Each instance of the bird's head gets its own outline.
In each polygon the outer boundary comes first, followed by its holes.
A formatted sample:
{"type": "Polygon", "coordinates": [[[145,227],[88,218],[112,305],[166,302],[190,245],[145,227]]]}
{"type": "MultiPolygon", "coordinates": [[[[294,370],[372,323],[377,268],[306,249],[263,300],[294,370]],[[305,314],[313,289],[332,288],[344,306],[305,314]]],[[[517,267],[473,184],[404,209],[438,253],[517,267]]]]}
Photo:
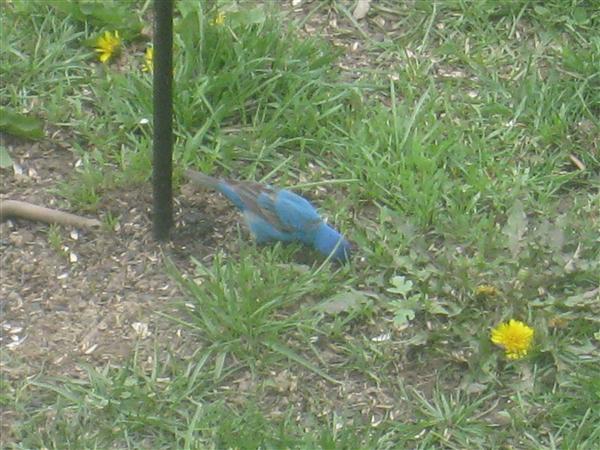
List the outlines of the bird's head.
{"type": "Polygon", "coordinates": [[[331,254],[331,258],[339,262],[345,263],[349,260],[353,249],[351,244],[339,233],[334,229],[324,223],[319,228],[315,234],[314,241],[314,248],[327,257],[331,254]]]}

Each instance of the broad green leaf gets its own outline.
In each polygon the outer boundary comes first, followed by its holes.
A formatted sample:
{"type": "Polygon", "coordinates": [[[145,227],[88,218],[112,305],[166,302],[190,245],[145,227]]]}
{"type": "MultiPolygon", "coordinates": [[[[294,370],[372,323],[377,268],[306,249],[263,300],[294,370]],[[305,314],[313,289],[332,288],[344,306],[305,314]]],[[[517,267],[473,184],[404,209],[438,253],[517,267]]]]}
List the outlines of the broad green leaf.
{"type": "Polygon", "coordinates": [[[463,307],[459,304],[446,301],[439,298],[434,299],[426,299],[424,309],[431,314],[435,314],[444,315],[449,317],[453,317],[459,315],[463,311],[463,307]]]}
{"type": "Polygon", "coordinates": [[[251,25],[260,24],[264,23],[266,19],[266,15],[264,9],[260,7],[255,8],[246,10],[242,10],[226,14],[229,23],[233,26],[246,26],[251,25]]]}
{"type": "Polygon", "coordinates": [[[330,314],[336,314],[353,310],[359,307],[364,303],[368,301],[368,297],[364,292],[352,290],[348,292],[339,293],[327,299],[316,307],[317,310],[330,314]]]}
{"type": "Polygon", "coordinates": [[[408,280],[403,276],[394,276],[390,281],[393,287],[386,290],[389,292],[399,294],[405,297],[409,293],[413,286],[412,281],[408,280]]]}
{"type": "Polygon", "coordinates": [[[184,16],[174,27],[180,36],[186,49],[190,49],[197,48],[200,44],[199,40],[201,36],[201,16],[196,11],[192,11],[184,16]]]}
{"type": "Polygon", "coordinates": [[[564,305],[574,308],[584,308],[589,307],[593,309],[600,309],[600,291],[596,290],[593,290],[586,293],[577,294],[570,296],[564,300],[564,305]]]}
{"type": "Polygon", "coordinates": [[[0,168],[7,168],[12,166],[13,162],[13,161],[8,151],[4,146],[0,145],[0,168]]]}
{"type": "Polygon", "coordinates": [[[523,203],[518,199],[511,207],[508,212],[507,222],[503,229],[503,233],[507,236],[507,247],[511,252],[512,256],[517,257],[522,246],[522,240],[527,230],[528,221],[525,213],[523,203]]]}
{"type": "Polygon", "coordinates": [[[409,322],[415,318],[415,311],[408,302],[404,301],[396,301],[391,303],[394,313],[394,324],[400,327],[406,326],[409,322]]]}
{"type": "Polygon", "coordinates": [[[54,9],[79,21],[88,22],[96,26],[105,28],[108,27],[121,32],[125,38],[129,39],[137,36],[141,32],[143,25],[138,17],[133,10],[123,3],[117,2],[90,2],[73,0],[69,1],[61,0],[49,0],[48,3],[54,9]]]}
{"type": "Polygon", "coordinates": [[[44,137],[43,126],[43,122],[39,119],[35,117],[25,115],[8,110],[4,108],[0,108],[0,130],[15,136],[32,139],[38,139],[44,137]]]}
{"type": "Polygon", "coordinates": [[[425,303],[425,309],[431,314],[444,315],[448,316],[450,315],[450,311],[440,302],[433,300],[427,300],[425,303]]]}
{"type": "Polygon", "coordinates": [[[573,19],[574,19],[576,23],[580,25],[585,23],[589,20],[590,16],[585,8],[581,7],[576,7],[573,12],[573,19]]]}

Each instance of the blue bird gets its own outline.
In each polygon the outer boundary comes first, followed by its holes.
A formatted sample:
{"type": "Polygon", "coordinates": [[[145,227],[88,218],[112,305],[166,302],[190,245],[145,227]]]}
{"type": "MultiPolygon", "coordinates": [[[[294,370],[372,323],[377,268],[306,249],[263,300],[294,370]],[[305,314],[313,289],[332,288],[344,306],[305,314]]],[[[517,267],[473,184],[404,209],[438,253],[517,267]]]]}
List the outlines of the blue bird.
{"type": "Polygon", "coordinates": [[[351,244],[338,232],[324,222],[314,207],[304,198],[286,189],[280,189],[259,183],[219,179],[189,169],[184,172],[188,179],[203,187],[219,191],[233,203],[243,214],[250,230],[259,244],[271,241],[281,241],[286,242],[297,241],[314,248],[325,256],[330,256],[340,262],[345,262],[349,259],[351,251],[351,244]]]}

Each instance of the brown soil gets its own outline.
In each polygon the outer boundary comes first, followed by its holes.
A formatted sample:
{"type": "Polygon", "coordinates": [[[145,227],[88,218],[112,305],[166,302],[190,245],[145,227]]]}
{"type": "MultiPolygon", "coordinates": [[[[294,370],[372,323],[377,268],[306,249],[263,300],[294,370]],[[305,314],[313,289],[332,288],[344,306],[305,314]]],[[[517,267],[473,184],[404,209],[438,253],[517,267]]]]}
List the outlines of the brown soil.
{"type": "MultiPolygon", "coordinates": [[[[185,185],[175,202],[175,225],[170,243],[160,245],[152,237],[151,209],[152,205],[150,184],[135,186],[105,194],[98,209],[101,220],[109,215],[118,218],[118,224],[97,231],[70,229],[11,219],[0,224],[0,259],[1,283],[0,287],[2,370],[9,378],[21,378],[41,372],[64,375],[77,373],[79,363],[87,362],[98,365],[121,360],[130,353],[136,342],[145,342],[150,350],[157,334],[170,335],[164,340],[176,349],[180,336],[179,330],[169,321],[156,315],[158,311],[175,314],[172,300],[180,295],[173,281],[165,272],[164,257],[168,256],[183,270],[190,269],[190,255],[199,260],[208,259],[223,241],[220,231],[236,225],[236,213],[213,193],[200,195],[185,185]]],[[[5,141],[17,168],[1,169],[0,200],[9,199],[21,200],[48,207],[65,209],[55,189],[59,182],[70,180],[78,157],[49,141],[34,143],[5,141]]]]}

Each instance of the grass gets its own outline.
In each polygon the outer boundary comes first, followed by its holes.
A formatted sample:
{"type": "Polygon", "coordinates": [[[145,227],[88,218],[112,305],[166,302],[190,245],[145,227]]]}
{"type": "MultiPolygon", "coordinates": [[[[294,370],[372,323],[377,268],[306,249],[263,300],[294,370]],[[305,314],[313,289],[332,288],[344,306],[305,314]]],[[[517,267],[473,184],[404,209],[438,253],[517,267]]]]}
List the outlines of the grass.
{"type": "MultiPolygon", "coordinates": [[[[299,36],[294,24],[283,25],[276,9],[237,9],[233,2],[219,2],[227,12],[225,25],[212,24],[215,9],[202,9],[203,2],[179,2],[176,24],[176,171],[190,165],[210,173],[298,186],[359,246],[356,262],[344,268],[292,264],[295,247],[263,248],[243,241],[236,257],[217,254],[208,266],[198,263],[194,278],[167,267],[182,288],[183,318],[175,318],[199,347],[188,361],[159,349],[149,366],[135,355],[119,367],[89,368],[84,380],[39,378],[3,387],[2,404],[17,413],[12,448],[532,448],[593,449],[599,447],[600,355],[598,276],[600,269],[598,173],[600,169],[600,61],[599,14],[589,1],[507,2],[372,2],[371,16],[386,19],[381,41],[347,18],[351,2],[333,1],[311,3],[312,17],[336,16],[341,24],[338,36],[361,42],[357,82],[336,66],[345,53],[319,38],[299,36]],[[515,317],[535,328],[536,346],[524,360],[510,362],[488,341],[491,326],[515,317]],[[477,295],[477,286],[493,285],[495,294],[477,295]]],[[[145,43],[130,38],[121,59],[109,67],[95,64],[92,50],[82,44],[103,32],[102,21],[81,19],[37,2],[11,2],[2,16],[2,105],[42,116],[50,128],[62,131],[82,161],[81,169],[58,192],[75,208],[94,211],[106,191],[132,188],[150,177],[151,130],[142,119],[151,117],[151,78],[139,70],[145,43]]],[[[131,2],[131,23],[144,19],[148,2],[131,2]]]]}

